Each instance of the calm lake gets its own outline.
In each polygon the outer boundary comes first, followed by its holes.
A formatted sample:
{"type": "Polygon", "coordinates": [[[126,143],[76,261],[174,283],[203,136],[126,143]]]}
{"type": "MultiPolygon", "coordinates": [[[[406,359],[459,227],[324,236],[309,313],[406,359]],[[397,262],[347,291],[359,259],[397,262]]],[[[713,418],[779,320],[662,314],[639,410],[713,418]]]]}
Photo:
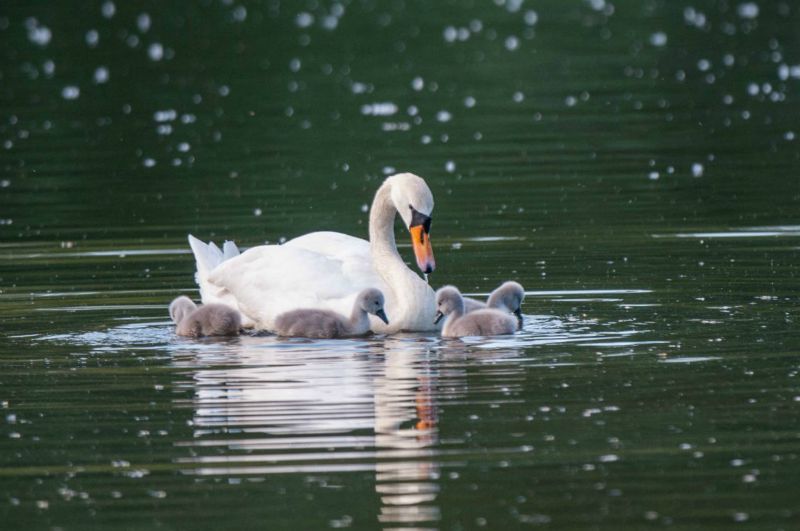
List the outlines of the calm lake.
{"type": "MultiPolygon", "coordinates": [[[[800,313],[800,7],[787,0],[449,0],[356,0],[125,2],[5,2],[0,9],[0,529],[478,529],[547,528],[800,529],[800,313]],[[505,279],[525,285],[524,329],[514,336],[449,340],[422,333],[333,341],[283,340],[269,336],[195,340],[176,338],[166,307],[180,293],[199,299],[187,234],[248,247],[325,229],[366,237],[369,203],[385,176],[404,170],[425,177],[436,199],[431,237],[437,263],[430,285],[457,284],[465,293],[485,295],[505,279]]],[[[408,234],[397,224],[400,253],[413,262],[408,234]]]]}

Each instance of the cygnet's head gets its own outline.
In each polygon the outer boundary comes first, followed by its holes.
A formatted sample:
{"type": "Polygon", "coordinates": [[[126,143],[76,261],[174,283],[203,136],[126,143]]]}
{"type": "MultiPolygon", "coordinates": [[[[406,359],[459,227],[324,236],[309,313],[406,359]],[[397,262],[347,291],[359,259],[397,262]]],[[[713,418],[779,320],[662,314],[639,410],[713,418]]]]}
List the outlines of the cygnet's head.
{"type": "Polygon", "coordinates": [[[386,179],[386,184],[391,185],[391,199],[397,211],[411,234],[413,248],[419,269],[426,274],[431,273],[436,267],[429,236],[434,205],[433,196],[425,180],[411,173],[400,173],[386,179]]]}
{"type": "Polygon", "coordinates": [[[179,296],[170,303],[169,308],[169,314],[174,323],[178,324],[188,315],[197,309],[196,305],[192,300],[185,296],[179,296]]]}
{"type": "Polygon", "coordinates": [[[453,286],[446,286],[439,289],[436,293],[436,297],[437,311],[434,323],[438,323],[442,318],[454,312],[464,313],[464,304],[462,296],[458,289],[453,286]]]}
{"type": "Polygon", "coordinates": [[[503,309],[514,314],[517,318],[518,322],[518,326],[521,330],[523,322],[522,320],[521,305],[525,297],[524,289],[519,283],[512,281],[507,281],[492,292],[486,304],[491,308],[503,309]]]}
{"type": "Polygon", "coordinates": [[[357,303],[361,309],[368,313],[375,315],[381,319],[384,323],[389,324],[388,319],[384,311],[384,297],[381,291],[373,288],[369,288],[360,292],[357,299],[357,303]]]}

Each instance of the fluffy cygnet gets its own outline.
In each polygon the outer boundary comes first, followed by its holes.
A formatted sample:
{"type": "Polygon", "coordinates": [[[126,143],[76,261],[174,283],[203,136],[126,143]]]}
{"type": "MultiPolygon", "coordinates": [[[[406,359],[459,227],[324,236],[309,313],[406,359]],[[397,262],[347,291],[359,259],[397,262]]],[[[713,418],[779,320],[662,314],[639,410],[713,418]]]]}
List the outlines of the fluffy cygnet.
{"type": "Polygon", "coordinates": [[[368,314],[374,314],[388,325],[388,319],[383,309],[384,303],[384,297],[381,291],[377,289],[365,289],[358,294],[354,304],[351,316],[347,318],[333,311],[314,309],[300,309],[284,313],[278,316],[275,321],[275,333],[281,336],[313,338],[321,339],[359,336],[367,334],[370,330],[368,314]]]}
{"type": "Polygon", "coordinates": [[[169,307],[170,316],[176,324],[176,334],[180,336],[193,337],[218,336],[227,336],[238,335],[241,327],[241,319],[239,313],[233,309],[223,304],[207,304],[198,308],[195,303],[185,296],[181,296],[172,301],[169,307]]]}
{"type": "Polygon", "coordinates": [[[464,301],[458,289],[452,286],[445,286],[437,291],[436,297],[437,307],[436,323],[443,317],[447,317],[442,332],[442,337],[485,336],[512,334],[517,330],[516,320],[510,315],[499,310],[489,308],[481,309],[465,314],[464,301]]]}
{"type": "Polygon", "coordinates": [[[476,310],[488,308],[497,309],[505,312],[512,313],[516,316],[518,324],[518,329],[522,329],[523,322],[521,310],[521,305],[524,299],[524,289],[519,283],[512,281],[506,281],[493,291],[490,295],[486,303],[469,297],[464,297],[465,314],[476,310]]]}

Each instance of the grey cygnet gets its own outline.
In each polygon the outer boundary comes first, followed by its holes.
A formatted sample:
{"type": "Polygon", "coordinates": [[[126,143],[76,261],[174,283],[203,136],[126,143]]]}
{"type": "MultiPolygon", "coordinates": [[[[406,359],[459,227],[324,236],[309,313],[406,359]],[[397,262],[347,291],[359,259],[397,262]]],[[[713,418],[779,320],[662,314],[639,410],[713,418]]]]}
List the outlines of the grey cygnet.
{"type": "Polygon", "coordinates": [[[180,336],[193,337],[220,336],[231,336],[240,334],[241,320],[239,313],[234,309],[222,304],[207,304],[199,307],[186,296],[180,296],[172,301],[169,307],[170,316],[176,324],[176,334],[180,336]]]}
{"type": "Polygon", "coordinates": [[[277,316],[275,321],[274,332],[280,336],[322,339],[352,337],[365,335],[370,331],[368,314],[373,314],[388,324],[388,319],[384,311],[384,297],[381,290],[370,288],[360,292],[355,300],[351,316],[347,318],[333,311],[316,309],[300,309],[287,312],[277,316]]]}
{"type": "Polygon", "coordinates": [[[512,313],[516,316],[518,324],[518,329],[522,330],[523,320],[521,310],[521,305],[525,296],[524,289],[519,283],[512,281],[506,281],[493,291],[490,295],[486,303],[469,297],[463,297],[466,314],[480,309],[491,308],[507,312],[512,313]]]}
{"type": "Polygon", "coordinates": [[[517,322],[512,316],[499,310],[488,308],[476,310],[467,314],[464,308],[464,301],[458,289],[452,286],[445,286],[437,291],[436,295],[437,309],[437,324],[443,317],[447,318],[442,330],[442,337],[487,336],[513,334],[517,328],[517,322]]]}

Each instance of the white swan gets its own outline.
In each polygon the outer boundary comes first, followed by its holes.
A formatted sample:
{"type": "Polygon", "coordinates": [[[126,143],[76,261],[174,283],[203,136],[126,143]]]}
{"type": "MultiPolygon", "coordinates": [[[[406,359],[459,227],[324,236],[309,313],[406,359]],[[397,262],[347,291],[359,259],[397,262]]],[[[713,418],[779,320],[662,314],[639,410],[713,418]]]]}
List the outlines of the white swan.
{"type": "Polygon", "coordinates": [[[241,254],[231,242],[226,242],[222,251],[212,243],[206,244],[190,235],[189,240],[197,262],[196,277],[204,303],[219,302],[239,309],[244,327],[275,331],[275,318],[282,313],[301,308],[326,309],[349,315],[358,292],[369,287],[382,290],[386,300],[385,309],[391,320],[388,325],[374,316],[370,316],[372,330],[377,333],[436,330],[433,320],[436,312],[434,291],[422,278],[407,267],[395,247],[394,222],[397,213],[410,233],[418,267],[426,274],[433,271],[435,264],[429,237],[433,199],[430,190],[423,179],[408,172],[388,177],[374,195],[369,218],[369,241],[335,232],[315,232],[294,239],[282,245],[264,245],[251,248],[241,254]]]}

